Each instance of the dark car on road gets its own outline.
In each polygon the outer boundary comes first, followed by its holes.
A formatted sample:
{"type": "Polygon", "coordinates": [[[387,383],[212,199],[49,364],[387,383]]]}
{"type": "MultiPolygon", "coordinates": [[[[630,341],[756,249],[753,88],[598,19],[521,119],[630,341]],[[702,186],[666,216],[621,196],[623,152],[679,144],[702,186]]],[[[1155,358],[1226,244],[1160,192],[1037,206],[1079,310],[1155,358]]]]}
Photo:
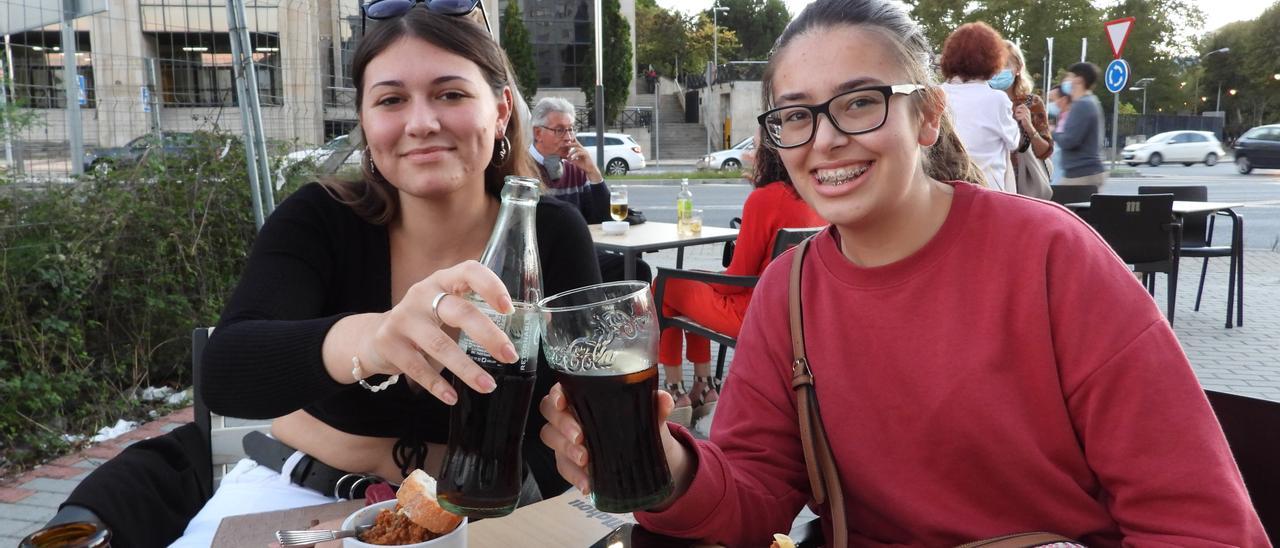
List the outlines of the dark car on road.
{"type": "Polygon", "coordinates": [[[138,137],[121,147],[113,147],[97,149],[86,153],[83,164],[85,171],[97,170],[104,171],[114,168],[136,165],[146,154],[179,154],[192,147],[194,143],[194,137],[193,133],[175,132],[167,132],[160,135],[154,134],[149,134],[138,137]]]}
{"type": "Polygon", "coordinates": [[[1237,140],[1233,147],[1237,170],[1242,174],[1248,174],[1255,168],[1267,168],[1280,169],[1280,123],[1252,128],[1237,140]]]}

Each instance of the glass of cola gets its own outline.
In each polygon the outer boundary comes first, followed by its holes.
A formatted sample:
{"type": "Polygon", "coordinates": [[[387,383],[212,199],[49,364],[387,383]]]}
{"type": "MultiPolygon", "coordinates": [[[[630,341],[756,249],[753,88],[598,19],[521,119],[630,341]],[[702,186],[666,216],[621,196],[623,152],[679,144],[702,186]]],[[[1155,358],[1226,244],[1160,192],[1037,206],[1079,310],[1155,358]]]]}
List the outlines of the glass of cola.
{"type": "Polygon", "coordinates": [[[647,282],[625,281],[600,284],[568,291],[544,299],[538,303],[543,315],[544,351],[583,429],[588,455],[588,469],[594,506],[603,512],[620,513],[650,508],[667,499],[674,488],[659,435],[656,394],[658,387],[657,356],[659,332],[654,304],[647,282]]]}

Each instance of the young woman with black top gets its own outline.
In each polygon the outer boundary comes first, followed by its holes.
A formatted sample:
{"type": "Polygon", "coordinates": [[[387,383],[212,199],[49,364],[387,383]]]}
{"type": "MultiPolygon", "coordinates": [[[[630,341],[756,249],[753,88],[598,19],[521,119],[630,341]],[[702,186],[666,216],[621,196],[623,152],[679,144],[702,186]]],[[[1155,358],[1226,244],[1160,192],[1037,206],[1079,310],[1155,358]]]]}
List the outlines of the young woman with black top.
{"type": "MultiPolygon", "coordinates": [[[[205,349],[200,388],[211,410],[227,416],[273,419],[270,440],[263,440],[227,476],[174,545],[208,545],[223,516],[325,503],[336,498],[324,479],[347,473],[376,476],[395,484],[415,468],[438,471],[447,439],[449,407],[459,398],[449,381],[456,375],[472,390],[491,392],[495,382],[454,343],[461,329],[500,359],[514,358],[515,350],[497,327],[460,295],[472,290],[500,311],[511,307],[501,280],[478,263],[499,211],[498,195],[506,175],[536,176],[519,116],[515,115],[509,60],[483,28],[423,9],[410,8],[405,14],[371,26],[354,55],[352,73],[365,143],[363,177],[355,181],[330,181],[303,187],[278,206],[255,240],[246,269],[205,349]]],[[[589,232],[575,208],[548,198],[537,205],[537,226],[544,290],[548,295],[601,281],[589,232]]],[[[533,411],[526,427],[524,458],[542,493],[557,494],[569,486],[555,472],[553,455],[536,437],[544,419],[533,411]]],[[[536,403],[552,384],[552,373],[540,358],[536,403]]],[[[107,515],[91,495],[69,501],[107,515]]]]}

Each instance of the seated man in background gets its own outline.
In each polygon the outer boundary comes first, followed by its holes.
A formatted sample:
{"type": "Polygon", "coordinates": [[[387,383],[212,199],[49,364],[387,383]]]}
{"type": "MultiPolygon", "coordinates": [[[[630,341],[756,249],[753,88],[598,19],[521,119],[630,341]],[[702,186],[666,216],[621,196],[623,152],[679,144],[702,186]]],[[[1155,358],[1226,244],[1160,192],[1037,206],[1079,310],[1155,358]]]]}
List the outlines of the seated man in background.
{"type": "MultiPolygon", "coordinates": [[[[529,150],[538,168],[542,179],[547,188],[546,194],[575,205],[590,225],[612,220],[609,214],[609,190],[601,173],[588,152],[575,138],[575,107],[564,98],[548,97],[538,101],[531,113],[533,139],[529,150]]],[[[624,280],[624,262],[620,255],[598,251],[597,256],[603,280],[607,282],[624,280]]],[[[652,279],[651,269],[643,260],[637,260],[635,279],[648,282],[652,279]]]]}

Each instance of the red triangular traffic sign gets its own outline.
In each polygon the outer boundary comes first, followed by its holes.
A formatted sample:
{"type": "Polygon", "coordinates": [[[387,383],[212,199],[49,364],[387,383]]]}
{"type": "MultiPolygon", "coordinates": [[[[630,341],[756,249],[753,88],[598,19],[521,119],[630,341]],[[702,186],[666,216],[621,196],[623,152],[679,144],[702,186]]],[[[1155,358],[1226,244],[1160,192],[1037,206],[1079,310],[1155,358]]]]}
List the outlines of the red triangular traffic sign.
{"type": "Polygon", "coordinates": [[[1115,58],[1117,59],[1121,58],[1121,54],[1130,33],[1136,21],[1134,17],[1126,17],[1104,23],[1108,38],[1115,58]]]}

